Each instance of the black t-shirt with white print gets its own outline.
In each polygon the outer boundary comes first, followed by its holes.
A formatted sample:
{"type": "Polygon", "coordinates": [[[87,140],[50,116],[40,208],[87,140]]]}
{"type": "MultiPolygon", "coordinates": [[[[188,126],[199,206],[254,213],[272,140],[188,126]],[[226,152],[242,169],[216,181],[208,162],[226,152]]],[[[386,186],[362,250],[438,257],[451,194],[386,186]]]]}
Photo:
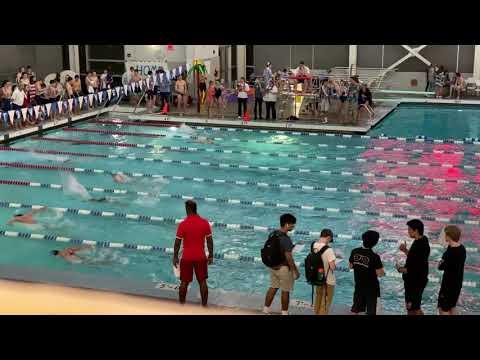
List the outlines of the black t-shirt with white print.
{"type": "Polygon", "coordinates": [[[353,266],[355,283],[355,291],[376,291],[378,298],[380,295],[380,288],[376,270],[383,268],[383,265],[379,255],[373,252],[373,250],[367,248],[361,247],[352,250],[349,261],[353,266]]]}

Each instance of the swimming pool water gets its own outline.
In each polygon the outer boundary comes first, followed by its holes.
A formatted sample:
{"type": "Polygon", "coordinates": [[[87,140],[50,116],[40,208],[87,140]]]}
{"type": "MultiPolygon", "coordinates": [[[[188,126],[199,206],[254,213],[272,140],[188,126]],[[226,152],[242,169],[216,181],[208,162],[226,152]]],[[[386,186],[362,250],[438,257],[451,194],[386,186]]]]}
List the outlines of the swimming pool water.
{"type": "MultiPolygon", "coordinates": [[[[1,161],[166,175],[244,181],[245,185],[140,177],[127,184],[116,184],[108,174],[2,167],[0,179],[29,181],[51,184],[66,184],[70,175],[84,186],[111,189],[125,189],[137,192],[161,193],[297,205],[308,205],[323,208],[352,209],[399,214],[417,214],[466,220],[478,220],[480,212],[479,204],[346,192],[350,189],[471,198],[478,198],[480,177],[477,169],[448,168],[432,166],[364,163],[348,160],[326,160],[217,152],[169,151],[158,149],[120,147],[45,141],[30,138],[13,143],[12,148],[37,149],[214,163],[297,169],[310,169],[314,172],[298,172],[211,166],[119,159],[0,151],[1,161]],[[346,176],[321,174],[325,170],[392,175],[406,175],[459,180],[470,180],[469,184],[435,182],[362,176],[346,176]],[[347,191],[342,192],[255,186],[247,182],[332,187],[347,191]]],[[[45,137],[167,146],[184,146],[204,149],[252,151],[274,154],[360,158],[465,165],[478,165],[479,146],[442,144],[414,144],[390,140],[350,139],[300,135],[253,132],[196,130],[196,135],[220,138],[213,144],[200,144],[191,139],[175,138],[182,130],[174,128],[116,125],[106,125],[91,122],[75,125],[79,129],[103,129],[169,135],[157,138],[57,130],[47,133],[45,137]],[[354,146],[380,146],[388,148],[400,148],[406,151],[381,151],[358,148],[354,146]],[[414,153],[412,149],[420,149],[425,153],[414,153]],[[250,140],[241,143],[232,139],[250,140]],[[449,154],[433,153],[440,150],[449,154]],[[463,151],[462,155],[449,153],[463,151]]],[[[48,254],[51,250],[69,245],[38,240],[3,237],[0,242],[0,263],[56,270],[72,270],[77,272],[155,282],[176,282],[171,265],[171,254],[122,249],[97,249],[92,257],[98,260],[90,264],[69,264],[48,254]]],[[[199,214],[215,222],[277,227],[280,214],[291,211],[297,218],[297,229],[318,232],[326,226],[338,234],[358,236],[367,229],[377,229],[383,238],[406,240],[406,219],[296,208],[262,207],[224,202],[198,201],[199,214]]],[[[42,220],[41,227],[32,230],[21,225],[5,225],[8,219],[21,210],[2,208],[0,216],[1,229],[59,235],[80,239],[173,247],[176,225],[165,223],[146,223],[120,219],[67,214],[42,220]]],[[[184,199],[128,194],[90,193],[95,197],[109,196],[115,201],[104,203],[91,202],[66,194],[61,189],[0,185],[0,201],[179,218],[184,218],[184,199]]],[[[263,265],[232,260],[218,260],[209,269],[209,287],[262,295],[270,285],[268,273],[263,265]]],[[[258,257],[267,234],[250,230],[227,229],[214,227],[215,252],[258,257]]],[[[403,286],[401,279],[386,277],[381,280],[382,306],[388,312],[403,313],[403,286]]],[[[353,292],[353,273],[338,271],[334,303],[350,306],[353,292]]],[[[398,254],[396,242],[380,242],[375,249],[380,253],[386,269],[391,271],[398,254]]],[[[463,287],[461,303],[462,312],[479,312],[478,288],[463,287]]],[[[339,264],[345,268],[351,249],[361,245],[359,241],[337,238],[333,244],[336,254],[348,258],[339,264]]],[[[470,247],[480,247],[479,226],[461,225],[465,244],[470,247]]],[[[464,281],[478,281],[479,254],[469,252],[464,281]]],[[[430,282],[423,297],[427,313],[434,313],[439,284],[430,282]]],[[[293,298],[309,301],[311,290],[302,276],[295,286],[293,298]]],[[[437,221],[424,221],[427,234],[433,243],[438,241],[438,232],[447,224],[437,221]]],[[[293,255],[296,261],[303,262],[310,243],[315,237],[293,234],[294,243],[305,242],[308,246],[293,255]]],[[[431,248],[431,275],[439,277],[435,264],[441,257],[442,249],[431,248]]],[[[392,125],[380,131],[391,135],[405,136],[392,118],[385,119],[392,125]]],[[[449,137],[445,134],[420,132],[414,135],[449,137]]]]}
{"type": "Polygon", "coordinates": [[[473,105],[437,105],[402,103],[391,113],[373,130],[369,134],[376,135],[383,133],[387,135],[414,137],[418,135],[428,136],[434,138],[454,138],[456,139],[470,137],[480,138],[480,107],[473,105]]]}

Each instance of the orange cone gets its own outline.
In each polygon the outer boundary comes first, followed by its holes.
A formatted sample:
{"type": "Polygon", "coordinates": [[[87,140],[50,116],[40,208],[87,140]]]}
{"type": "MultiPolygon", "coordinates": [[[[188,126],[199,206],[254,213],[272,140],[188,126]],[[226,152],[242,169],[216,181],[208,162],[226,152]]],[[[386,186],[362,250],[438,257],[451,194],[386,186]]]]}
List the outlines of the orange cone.
{"type": "Polygon", "coordinates": [[[169,110],[169,107],[167,102],[165,102],[163,108],[161,112],[161,114],[166,114],[164,115],[168,114],[169,110]]]}

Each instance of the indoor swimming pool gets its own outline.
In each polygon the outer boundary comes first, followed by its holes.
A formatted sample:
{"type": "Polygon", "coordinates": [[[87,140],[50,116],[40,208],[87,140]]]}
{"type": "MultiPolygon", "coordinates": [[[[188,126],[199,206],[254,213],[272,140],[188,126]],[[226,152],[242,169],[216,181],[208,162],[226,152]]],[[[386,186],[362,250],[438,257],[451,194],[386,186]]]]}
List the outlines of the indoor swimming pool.
{"type": "MultiPolygon", "coordinates": [[[[334,304],[350,307],[353,293],[353,274],[348,269],[348,257],[352,249],[361,245],[359,238],[364,230],[373,229],[380,232],[382,241],[376,247],[388,274],[380,280],[382,309],[388,313],[404,314],[403,283],[393,265],[404,260],[398,253],[399,241],[408,240],[406,221],[415,217],[422,219],[432,246],[430,258],[430,281],[424,294],[425,313],[435,314],[441,272],[435,270],[444,248],[439,239],[440,230],[448,224],[458,224],[468,252],[464,283],[459,308],[462,313],[479,313],[480,213],[480,142],[471,139],[479,136],[479,109],[402,105],[366,136],[229,128],[162,126],[106,116],[3,145],[0,152],[0,232],[0,264],[56,271],[68,271],[135,281],[177,283],[170,263],[178,220],[185,217],[184,200],[191,198],[197,201],[199,214],[212,222],[216,261],[209,269],[209,287],[223,291],[263,296],[269,285],[269,273],[260,260],[260,251],[270,230],[278,226],[279,215],[288,211],[297,217],[296,232],[291,236],[295,244],[294,257],[301,267],[310,245],[324,227],[332,229],[335,235],[333,246],[337,256],[345,258],[338,265],[334,304]],[[68,239],[96,241],[100,245],[86,255],[89,261],[73,265],[50,255],[51,250],[72,246],[68,239]],[[14,214],[25,213],[32,206],[46,206],[50,209],[40,214],[36,225],[6,224],[14,214]],[[113,174],[124,173],[129,179],[124,183],[114,182],[113,174]],[[48,235],[45,240],[28,234],[48,235]],[[447,124],[442,118],[450,118],[456,124],[447,124]],[[463,125],[464,116],[474,125],[463,125]],[[422,134],[429,139],[414,139],[422,134]]],[[[292,298],[310,302],[311,290],[301,270],[301,277],[296,283],[292,298]]]]}

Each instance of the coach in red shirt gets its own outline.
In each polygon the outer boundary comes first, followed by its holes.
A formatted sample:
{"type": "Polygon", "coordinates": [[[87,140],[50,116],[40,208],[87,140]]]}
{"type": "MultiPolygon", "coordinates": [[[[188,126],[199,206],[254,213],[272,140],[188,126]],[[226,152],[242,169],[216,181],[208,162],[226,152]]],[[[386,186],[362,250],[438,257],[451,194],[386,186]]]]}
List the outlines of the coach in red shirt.
{"type": "Polygon", "coordinates": [[[193,200],[188,200],[185,204],[187,216],[178,226],[174,248],[173,265],[178,266],[179,260],[178,256],[181,244],[183,240],[183,251],[180,263],[180,276],[181,284],[179,290],[179,300],[181,304],[185,303],[186,296],[189,283],[193,281],[193,271],[195,270],[196,278],[199,284],[202,302],[202,306],[206,306],[208,301],[208,289],[207,285],[208,271],[208,265],[213,264],[213,241],[211,229],[209,222],[197,214],[197,205],[193,200]],[[205,252],[205,240],[206,240],[209,254],[207,259],[205,252]]]}

